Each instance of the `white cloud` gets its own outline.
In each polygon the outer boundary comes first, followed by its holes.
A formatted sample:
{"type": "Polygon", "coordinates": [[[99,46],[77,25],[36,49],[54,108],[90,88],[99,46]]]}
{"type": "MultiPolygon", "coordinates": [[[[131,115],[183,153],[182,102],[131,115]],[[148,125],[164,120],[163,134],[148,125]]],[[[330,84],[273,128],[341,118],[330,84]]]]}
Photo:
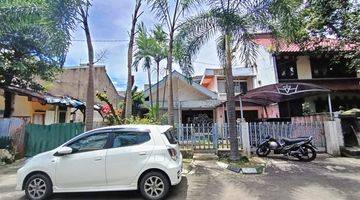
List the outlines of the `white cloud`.
{"type": "MultiPolygon", "coordinates": [[[[122,0],[99,0],[93,2],[93,6],[90,11],[90,27],[93,40],[94,39],[122,39],[128,40],[128,30],[130,29],[131,17],[135,1],[131,0],[126,1],[122,0]]],[[[102,64],[106,65],[108,74],[114,82],[114,85],[121,90],[126,89],[127,75],[127,42],[109,43],[104,43],[94,42],[93,46],[96,52],[106,49],[108,52],[107,59],[97,64],[102,64]]],[[[205,68],[212,68],[217,67],[219,62],[216,53],[216,49],[215,38],[202,48],[199,54],[196,58],[194,65],[195,75],[199,75],[203,74],[205,68]],[[201,64],[196,62],[203,62],[213,64],[211,65],[201,64]]],[[[72,66],[87,62],[87,49],[86,42],[76,42],[74,41],[70,48],[65,65],[68,66],[72,66]]],[[[143,85],[147,83],[147,74],[141,68],[138,72],[134,72],[135,78],[135,85],[142,89],[143,85]]],[[[142,9],[146,12],[141,16],[140,21],[144,21],[146,25],[151,26],[159,21],[152,16],[145,4],[144,4],[142,9]]],[[[72,36],[76,39],[85,39],[85,37],[82,29],[78,28],[72,36]]],[[[155,73],[152,73],[152,82],[155,83],[156,79],[155,73]]],[[[174,69],[180,71],[179,67],[174,63],[174,69]]],[[[166,63],[164,60],[161,65],[165,67],[166,63]]],[[[162,76],[166,74],[163,71],[162,76]]]]}

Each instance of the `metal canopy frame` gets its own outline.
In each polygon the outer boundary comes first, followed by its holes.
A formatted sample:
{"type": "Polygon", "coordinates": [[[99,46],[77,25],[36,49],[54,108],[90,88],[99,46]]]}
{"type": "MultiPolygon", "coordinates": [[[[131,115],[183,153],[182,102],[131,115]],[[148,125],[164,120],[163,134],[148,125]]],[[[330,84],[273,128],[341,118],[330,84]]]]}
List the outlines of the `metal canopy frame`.
{"type": "Polygon", "coordinates": [[[253,103],[262,106],[266,106],[275,103],[285,102],[288,101],[305,97],[314,96],[320,94],[327,94],[328,96],[329,111],[332,119],[333,115],[331,99],[331,90],[327,88],[318,85],[307,83],[303,83],[297,82],[295,83],[281,83],[273,84],[257,88],[249,91],[245,94],[241,94],[234,97],[240,102],[241,118],[242,122],[244,120],[243,115],[243,102],[248,103],[253,103]]]}

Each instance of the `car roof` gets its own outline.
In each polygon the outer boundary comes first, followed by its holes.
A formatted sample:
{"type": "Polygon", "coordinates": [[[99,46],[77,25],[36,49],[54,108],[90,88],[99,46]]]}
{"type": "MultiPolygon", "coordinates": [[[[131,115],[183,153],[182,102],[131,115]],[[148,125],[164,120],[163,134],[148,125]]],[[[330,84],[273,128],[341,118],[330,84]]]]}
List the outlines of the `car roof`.
{"type": "Polygon", "coordinates": [[[130,129],[137,130],[150,130],[151,132],[155,132],[153,131],[157,130],[161,133],[163,133],[173,127],[169,125],[158,125],[140,124],[128,124],[126,125],[118,125],[105,127],[99,128],[92,130],[93,131],[97,131],[111,129],[127,129],[132,130],[130,129]]]}

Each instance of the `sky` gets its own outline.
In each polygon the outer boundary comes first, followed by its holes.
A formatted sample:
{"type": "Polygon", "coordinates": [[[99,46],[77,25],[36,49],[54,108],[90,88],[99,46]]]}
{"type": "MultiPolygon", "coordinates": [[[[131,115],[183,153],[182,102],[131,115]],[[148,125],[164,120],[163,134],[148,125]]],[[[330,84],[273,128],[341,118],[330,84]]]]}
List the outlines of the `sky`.
{"type": "MultiPolygon", "coordinates": [[[[90,10],[90,27],[92,38],[94,41],[93,45],[96,52],[107,51],[106,58],[95,64],[100,65],[105,65],[108,74],[112,80],[115,86],[119,90],[126,90],[127,70],[127,55],[128,41],[129,37],[128,32],[131,27],[131,18],[135,4],[135,0],[93,0],[93,4],[90,10]],[[122,41],[102,42],[95,42],[98,40],[120,40],[122,41]]],[[[79,24],[73,35],[73,41],[70,47],[64,67],[78,66],[78,65],[87,63],[87,48],[85,40],[85,35],[79,24]]],[[[205,68],[215,68],[219,66],[216,51],[215,38],[212,38],[207,44],[203,46],[200,52],[194,60],[194,75],[200,75],[204,73],[205,68]]],[[[145,2],[140,9],[144,12],[141,16],[139,20],[144,22],[148,30],[152,29],[155,23],[160,23],[151,12],[145,2]]],[[[141,69],[137,72],[132,72],[135,76],[135,85],[142,89],[144,85],[148,82],[146,73],[141,69]]],[[[174,69],[180,71],[179,67],[174,65],[174,69]]],[[[160,65],[165,66],[167,62],[163,61],[160,65]]],[[[152,75],[152,79],[155,80],[155,71],[152,75]]],[[[194,12],[189,15],[197,14],[194,12]]],[[[162,72],[163,76],[166,72],[162,72]]]]}

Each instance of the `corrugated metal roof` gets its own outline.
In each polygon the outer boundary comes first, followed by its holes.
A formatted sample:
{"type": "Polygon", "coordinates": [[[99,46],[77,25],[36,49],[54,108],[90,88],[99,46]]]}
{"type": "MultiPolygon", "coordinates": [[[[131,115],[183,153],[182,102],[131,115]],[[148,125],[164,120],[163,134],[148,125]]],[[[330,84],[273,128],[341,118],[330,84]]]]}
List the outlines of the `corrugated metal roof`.
{"type": "Polygon", "coordinates": [[[6,89],[12,91],[20,95],[37,98],[45,103],[50,104],[55,104],[70,107],[78,108],[85,107],[85,103],[77,99],[73,98],[69,96],[55,96],[48,93],[43,93],[38,91],[34,91],[30,89],[22,88],[15,86],[4,86],[1,88],[6,89]]]}

